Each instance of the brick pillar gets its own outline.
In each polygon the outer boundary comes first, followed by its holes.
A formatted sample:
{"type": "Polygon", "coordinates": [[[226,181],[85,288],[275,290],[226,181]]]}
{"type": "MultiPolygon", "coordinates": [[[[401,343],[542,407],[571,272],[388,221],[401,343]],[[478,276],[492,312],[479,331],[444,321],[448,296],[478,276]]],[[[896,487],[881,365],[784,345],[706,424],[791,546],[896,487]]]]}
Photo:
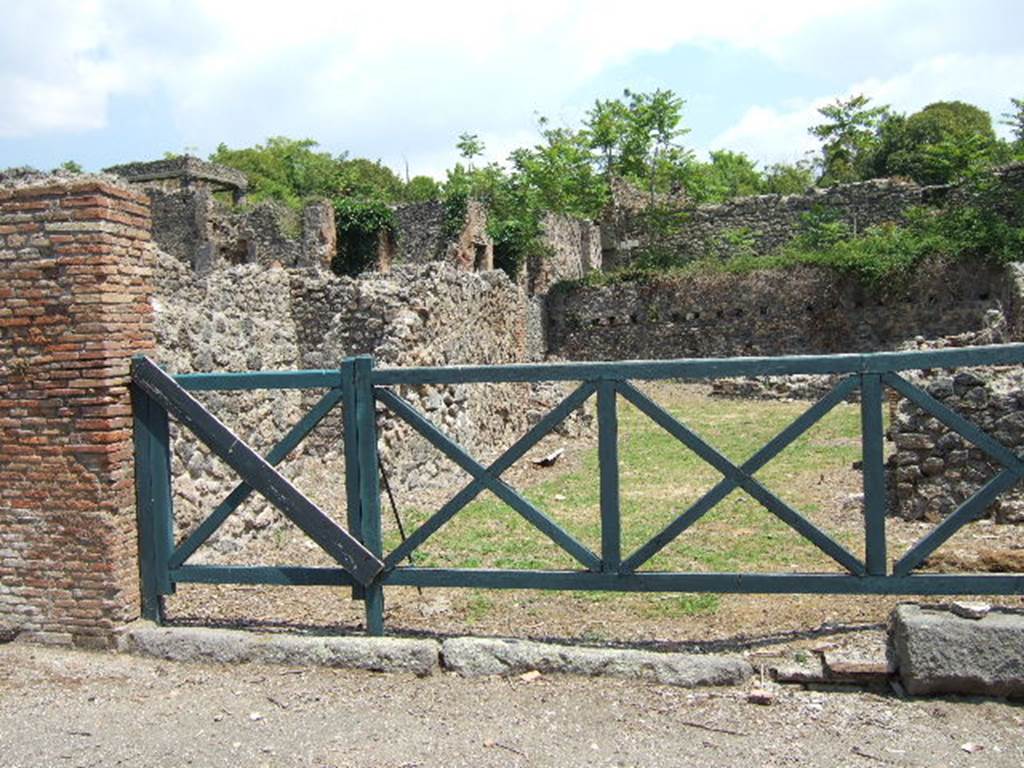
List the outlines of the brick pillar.
{"type": "Polygon", "coordinates": [[[114,628],[139,614],[139,601],[130,401],[128,388],[130,355],[154,349],[149,283],[150,216],[146,196],[94,177],[48,179],[28,186],[0,187],[0,633],[39,641],[94,646],[109,646],[114,628]]]}

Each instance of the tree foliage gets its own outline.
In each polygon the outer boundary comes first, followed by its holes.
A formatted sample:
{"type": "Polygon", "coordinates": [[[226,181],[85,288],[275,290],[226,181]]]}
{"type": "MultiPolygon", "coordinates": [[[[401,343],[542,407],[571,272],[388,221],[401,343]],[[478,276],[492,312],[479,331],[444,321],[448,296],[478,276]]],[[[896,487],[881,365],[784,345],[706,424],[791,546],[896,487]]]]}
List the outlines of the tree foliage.
{"type": "Polygon", "coordinates": [[[972,169],[989,164],[996,153],[997,143],[990,114],[975,106],[957,101],[933,103],[906,118],[894,122],[888,129],[888,142],[882,146],[874,167],[875,175],[910,177],[921,184],[944,184],[960,180],[972,169]]]}
{"type": "Polygon", "coordinates": [[[833,103],[817,110],[826,121],[809,128],[809,132],[823,142],[821,164],[822,171],[820,182],[825,185],[852,182],[863,178],[877,140],[878,129],[890,111],[887,106],[870,107],[870,98],[860,93],[845,99],[838,99],[833,103]]]}
{"type": "Polygon", "coordinates": [[[270,199],[297,208],[310,198],[334,198],[350,196],[391,202],[402,198],[404,184],[394,172],[379,162],[361,158],[349,158],[347,153],[336,155],[317,150],[318,143],[310,139],[295,140],[284,137],[271,137],[263,144],[241,149],[231,149],[222,143],[210,157],[211,161],[243,171],[248,178],[251,198],[255,201],[270,199]]]}

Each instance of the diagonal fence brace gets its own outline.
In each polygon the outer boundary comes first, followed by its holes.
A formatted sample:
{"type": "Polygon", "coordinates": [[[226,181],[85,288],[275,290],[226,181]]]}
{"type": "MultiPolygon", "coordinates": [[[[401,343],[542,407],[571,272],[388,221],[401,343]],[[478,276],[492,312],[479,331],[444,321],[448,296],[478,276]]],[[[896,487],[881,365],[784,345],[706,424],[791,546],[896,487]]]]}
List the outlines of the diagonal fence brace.
{"type": "MultiPolygon", "coordinates": [[[[842,380],[827,394],[809,408],[739,467],[740,473],[750,477],[759,470],[815,424],[858,387],[858,377],[851,376],[842,380]]],[[[739,486],[739,479],[735,476],[725,476],[684,512],[637,550],[623,564],[623,570],[632,572],[641,567],[665,547],[694,524],[739,486]]]]}
{"type": "Polygon", "coordinates": [[[727,478],[731,479],[769,511],[857,577],[866,575],[865,565],[844,547],[779,498],[757,480],[738,467],[713,447],[630,384],[624,381],[616,383],[617,389],[642,412],[727,478]]]}
{"type": "MultiPolygon", "coordinates": [[[[594,382],[585,382],[567,396],[552,410],[487,467],[487,473],[491,476],[497,478],[523,456],[572,412],[584,404],[596,390],[594,382]]],[[[419,527],[385,559],[386,568],[392,568],[407,557],[485,489],[484,482],[474,478],[419,527]]]]}
{"type": "Polygon", "coordinates": [[[135,359],[132,372],[134,383],[191,431],[249,485],[283,513],[331,556],[361,584],[370,584],[383,568],[383,563],[300,492],[265,460],[208,411],[150,359],[144,357],[135,359]]]}
{"type": "Polygon", "coordinates": [[[464,449],[442,432],[405,400],[390,390],[381,388],[375,390],[377,399],[399,416],[446,456],[483,485],[561,548],[590,570],[599,570],[601,565],[600,558],[502,480],[493,476],[478,462],[466,453],[464,449]]]}
{"type": "MultiPolygon", "coordinates": [[[[169,568],[176,568],[183,564],[200,546],[210,538],[223,523],[253,493],[253,487],[242,481],[228,494],[206,519],[202,521],[183,543],[174,551],[169,561],[169,568]]],[[[327,392],[314,406],[271,450],[264,459],[270,464],[275,467],[289,455],[301,442],[328,414],[342,398],[342,389],[332,389],[327,392]]]]}

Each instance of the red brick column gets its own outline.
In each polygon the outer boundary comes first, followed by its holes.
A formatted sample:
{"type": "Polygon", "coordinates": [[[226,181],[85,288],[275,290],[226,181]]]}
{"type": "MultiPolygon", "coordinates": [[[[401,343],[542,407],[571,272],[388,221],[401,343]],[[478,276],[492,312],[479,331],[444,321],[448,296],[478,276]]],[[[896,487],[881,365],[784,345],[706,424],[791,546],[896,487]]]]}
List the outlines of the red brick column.
{"type": "Polygon", "coordinates": [[[146,196],[97,178],[82,177],[72,180],[52,178],[30,186],[0,188],[0,633],[41,641],[96,646],[110,645],[114,627],[139,614],[139,601],[130,404],[128,386],[130,355],[150,352],[154,345],[149,281],[150,217],[146,196]]]}

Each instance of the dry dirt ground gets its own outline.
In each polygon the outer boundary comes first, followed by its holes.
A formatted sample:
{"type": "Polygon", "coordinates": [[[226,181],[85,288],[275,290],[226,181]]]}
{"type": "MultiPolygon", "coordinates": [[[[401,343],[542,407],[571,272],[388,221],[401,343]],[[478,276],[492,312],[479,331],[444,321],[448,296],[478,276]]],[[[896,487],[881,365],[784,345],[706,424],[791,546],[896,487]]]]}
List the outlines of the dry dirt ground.
{"type": "Polygon", "coordinates": [[[1024,766],[1024,708],[997,701],[940,699],[901,700],[887,694],[812,692],[785,687],[771,706],[747,703],[744,689],[689,690],[619,680],[544,677],[527,682],[518,678],[462,679],[449,673],[428,678],[323,669],[186,664],[11,643],[0,647],[0,763],[8,768],[50,766],[372,766],[376,767],[483,766],[1024,766]]]}

